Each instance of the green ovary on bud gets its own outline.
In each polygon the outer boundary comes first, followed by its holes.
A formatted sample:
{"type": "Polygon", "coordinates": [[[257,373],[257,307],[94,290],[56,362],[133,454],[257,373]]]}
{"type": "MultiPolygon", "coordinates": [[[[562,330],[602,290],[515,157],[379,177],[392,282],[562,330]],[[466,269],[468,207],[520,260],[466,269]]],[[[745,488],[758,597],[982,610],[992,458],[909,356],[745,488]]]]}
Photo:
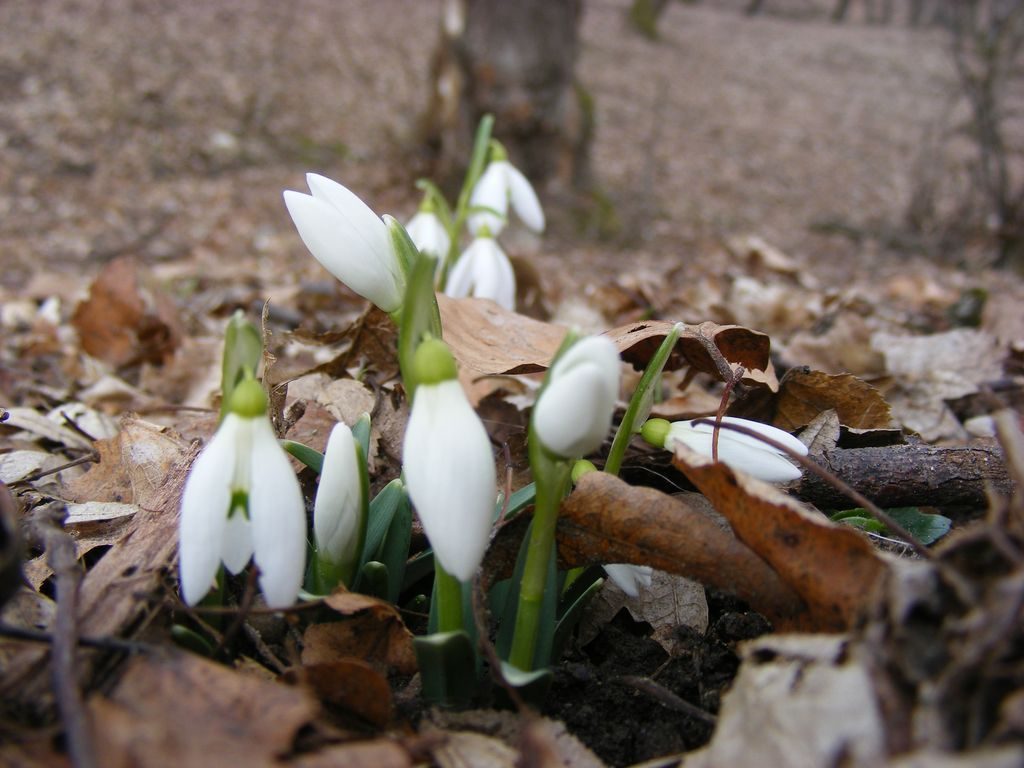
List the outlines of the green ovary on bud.
{"type": "Polygon", "coordinates": [[[228,403],[228,412],[233,413],[241,417],[251,419],[266,415],[268,399],[260,383],[255,378],[246,378],[238,384],[230,395],[228,403]]]}
{"type": "Polygon", "coordinates": [[[417,348],[412,361],[413,372],[418,384],[425,385],[435,384],[457,378],[457,369],[455,361],[449,348],[443,341],[432,337],[427,337],[417,348]]]}
{"type": "Polygon", "coordinates": [[[571,479],[574,485],[577,484],[582,477],[587,474],[598,471],[596,466],[590,461],[585,459],[581,459],[576,461],[572,468],[571,479]]]}
{"type": "Polygon", "coordinates": [[[659,418],[654,418],[645,422],[641,429],[641,435],[644,440],[655,447],[661,448],[665,448],[665,441],[669,433],[671,425],[667,420],[659,418]]]}

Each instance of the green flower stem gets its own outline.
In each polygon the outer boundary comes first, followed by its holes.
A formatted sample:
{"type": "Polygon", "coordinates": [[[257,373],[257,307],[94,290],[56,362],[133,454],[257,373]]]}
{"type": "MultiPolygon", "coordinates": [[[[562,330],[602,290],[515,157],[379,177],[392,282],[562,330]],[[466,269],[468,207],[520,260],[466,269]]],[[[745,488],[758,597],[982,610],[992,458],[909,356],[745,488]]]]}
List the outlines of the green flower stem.
{"type": "Polygon", "coordinates": [[[486,167],[494,121],[493,115],[487,114],[482,117],[477,129],[469,166],[452,215],[449,220],[450,249],[443,265],[440,283],[443,287],[447,278],[448,271],[454,264],[459,254],[459,235],[468,217],[470,197],[474,186],[486,167]]]}
{"type": "Polygon", "coordinates": [[[437,624],[437,633],[443,633],[463,630],[462,590],[460,581],[444,570],[435,557],[435,574],[434,587],[436,594],[437,624]]]}
{"type": "Polygon", "coordinates": [[[509,662],[520,670],[528,671],[533,670],[541,608],[547,577],[547,571],[554,542],[560,503],[569,485],[573,462],[552,457],[546,453],[537,440],[533,440],[530,445],[531,465],[535,471],[536,497],[532,528],[520,588],[520,592],[509,662]]]}
{"type": "Polygon", "coordinates": [[[684,327],[683,323],[676,323],[650,360],[633,394],[629,404],[615,435],[604,469],[606,473],[615,475],[619,473],[626,449],[633,435],[639,431],[639,426],[649,415],[664,366],[684,327]]]}

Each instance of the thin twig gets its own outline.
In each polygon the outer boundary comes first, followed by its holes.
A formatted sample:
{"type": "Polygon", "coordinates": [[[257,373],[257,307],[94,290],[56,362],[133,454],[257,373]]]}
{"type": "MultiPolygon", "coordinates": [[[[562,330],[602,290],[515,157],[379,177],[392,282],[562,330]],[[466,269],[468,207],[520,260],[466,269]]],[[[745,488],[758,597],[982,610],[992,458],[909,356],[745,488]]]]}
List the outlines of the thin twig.
{"type": "MultiPolygon", "coordinates": [[[[111,637],[98,637],[82,636],[77,638],[78,646],[129,654],[138,654],[155,651],[157,647],[151,644],[111,637]]],[[[48,644],[52,644],[56,641],[54,634],[50,632],[23,627],[19,627],[0,622],[0,636],[8,637],[15,640],[48,644]]]]}
{"type": "Polygon", "coordinates": [[[26,476],[15,482],[11,485],[19,485],[36,481],[42,478],[85,463],[93,463],[99,461],[99,454],[95,451],[90,450],[87,454],[78,458],[69,461],[61,465],[49,469],[41,470],[26,476]]]}
{"type": "Polygon", "coordinates": [[[668,708],[675,710],[714,727],[718,718],[714,715],[691,703],[686,701],[670,690],[648,678],[637,676],[620,676],[612,679],[629,686],[650,696],[668,708]]]}
{"type": "Polygon", "coordinates": [[[66,512],[64,505],[51,505],[38,511],[34,516],[33,521],[36,532],[45,545],[48,564],[56,576],[56,615],[54,623],[52,646],[53,666],[53,680],[58,706],[64,726],[69,757],[74,768],[94,768],[98,766],[90,721],[78,685],[76,654],[78,642],[77,613],[78,591],[82,576],[82,572],[77,560],[74,543],[61,526],[66,512]]]}

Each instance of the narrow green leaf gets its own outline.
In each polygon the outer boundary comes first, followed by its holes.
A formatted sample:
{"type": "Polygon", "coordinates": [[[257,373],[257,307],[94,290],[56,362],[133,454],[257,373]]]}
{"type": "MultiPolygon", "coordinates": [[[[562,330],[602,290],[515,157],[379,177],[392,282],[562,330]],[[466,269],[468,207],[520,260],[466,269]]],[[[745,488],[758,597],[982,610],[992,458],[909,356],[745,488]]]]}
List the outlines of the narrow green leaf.
{"type": "Polygon", "coordinates": [[[322,472],[324,456],[322,453],[303,444],[290,440],[285,439],[278,441],[284,450],[313,471],[318,475],[322,472]]]}

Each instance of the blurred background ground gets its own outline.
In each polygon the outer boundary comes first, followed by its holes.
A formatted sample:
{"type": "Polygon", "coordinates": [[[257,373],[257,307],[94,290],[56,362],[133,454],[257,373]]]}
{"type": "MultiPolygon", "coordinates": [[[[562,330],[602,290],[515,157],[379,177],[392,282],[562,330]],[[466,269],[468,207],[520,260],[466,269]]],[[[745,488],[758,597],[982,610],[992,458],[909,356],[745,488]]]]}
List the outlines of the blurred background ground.
{"type": "MultiPolygon", "coordinates": [[[[577,74],[595,100],[596,129],[592,154],[597,193],[583,203],[548,194],[549,230],[541,239],[511,232],[505,247],[537,270],[543,298],[537,311],[597,325],[648,312],[670,319],[738,321],[771,333],[780,349],[789,335],[820,322],[835,302],[868,295],[896,324],[921,323],[920,315],[954,304],[967,288],[987,288],[991,307],[1015,307],[1022,290],[1016,274],[992,270],[985,244],[949,243],[905,224],[911,201],[931,192],[940,212],[966,182],[962,163],[971,148],[954,134],[965,118],[944,29],[869,23],[856,2],[846,23],[831,23],[828,0],[770,0],[759,17],[744,16],[745,0],[670,4],[659,23],[660,40],[648,41],[628,26],[626,0],[586,1],[577,74]],[[766,265],[755,248],[729,239],[756,234],[792,260],[766,265]]],[[[313,170],[342,181],[379,212],[408,218],[419,200],[413,182],[426,166],[414,142],[415,121],[426,103],[429,58],[438,38],[441,3],[398,0],[273,0],[182,2],[9,0],[0,6],[0,301],[62,297],[66,314],[104,264],[123,254],[138,258],[143,275],[175,298],[188,324],[215,307],[260,305],[267,298],[285,313],[285,325],[311,321],[300,312],[310,291],[341,291],[303,248],[281,202],[283,188],[305,189],[303,173],[313,170]]]]}

